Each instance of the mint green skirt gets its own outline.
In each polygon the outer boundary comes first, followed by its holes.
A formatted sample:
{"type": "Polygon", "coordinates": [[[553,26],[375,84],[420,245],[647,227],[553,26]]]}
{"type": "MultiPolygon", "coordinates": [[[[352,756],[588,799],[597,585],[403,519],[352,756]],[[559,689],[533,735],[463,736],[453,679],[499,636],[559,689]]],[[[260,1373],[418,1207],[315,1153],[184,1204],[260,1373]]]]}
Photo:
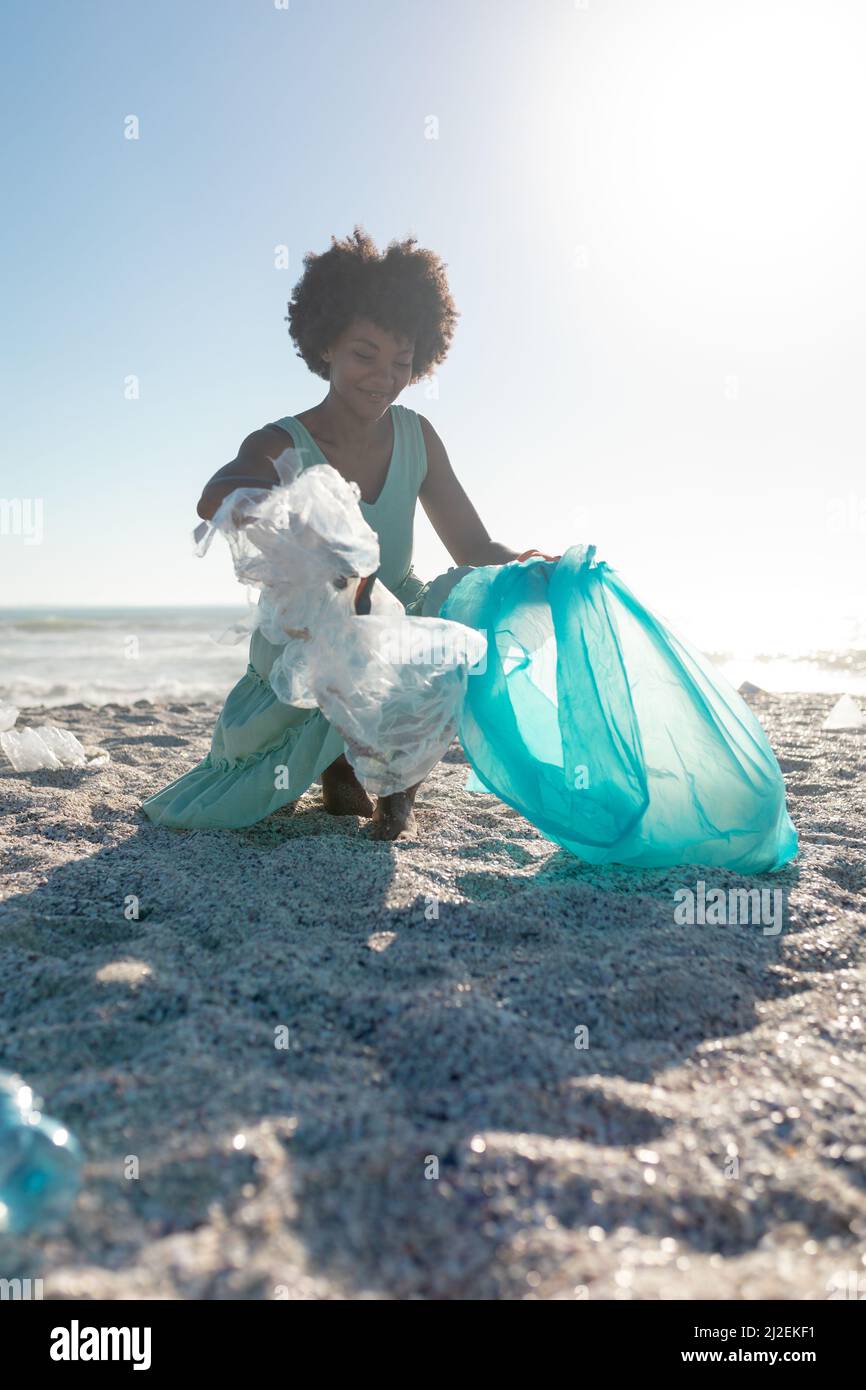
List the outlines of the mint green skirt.
{"type": "MultiPolygon", "coordinates": [[[[174,829],[243,828],[256,823],[299,798],[345,749],[345,742],[319,710],[286,705],[276,698],[267,677],[282,648],[267,641],[258,629],[252,633],[247,671],[230,691],[215,726],[209,752],[200,763],[141,803],[141,810],[154,824],[174,829]]],[[[434,617],[455,584],[473,567],[453,567],[425,585],[412,571],[395,592],[409,615],[434,617]]]]}

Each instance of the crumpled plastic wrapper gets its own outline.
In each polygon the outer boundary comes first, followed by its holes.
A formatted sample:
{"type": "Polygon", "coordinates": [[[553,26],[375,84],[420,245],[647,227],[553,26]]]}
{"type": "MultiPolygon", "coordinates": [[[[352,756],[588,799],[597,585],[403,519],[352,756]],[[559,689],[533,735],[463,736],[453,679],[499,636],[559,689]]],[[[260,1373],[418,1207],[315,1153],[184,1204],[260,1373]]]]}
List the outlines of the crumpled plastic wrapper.
{"type": "Polygon", "coordinates": [[[84,767],[93,768],[107,765],[111,757],[106,751],[88,759],[83,746],[71,731],[47,724],[39,726],[0,732],[0,748],[15,770],[20,772],[69,767],[84,767]]]}
{"type": "Polygon", "coordinates": [[[20,711],[15,705],[6,703],[0,703],[0,732],[4,732],[12,729],[17,720],[18,715],[20,711]]]}
{"type": "Polygon", "coordinates": [[[303,468],[295,453],[288,449],[273,462],[281,484],[270,489],[238,489],[228,495],[212,519],[195,530],[196,552],[204,556],[216,531],[226,536],[239,582],[262,591],[248,619],[223,633],[220,641],[239,641],[258,626],[267,640],[283,648],[268,677],[277,699],[289,705],[320,709],[346,742],[348,759],[366,790],[381,796],[403,790],[422,780],[445,752],[457,732],[469,670],[486,652],[485,635],[461,624],[440,619],[407,617],[401,604],[380,582],[371,586],[369,614],[357,614],[353,605],[359,579],[379,569],[379,540],[359,509],[360,490],[326,463],[303,468]]]}
{"type": "Polygon", "coordinates": [[[866,718],[861,711],[855,699],[847,694],[840,697],[821,726],[825,730],[850,730],[866,728],[866,718]]]}

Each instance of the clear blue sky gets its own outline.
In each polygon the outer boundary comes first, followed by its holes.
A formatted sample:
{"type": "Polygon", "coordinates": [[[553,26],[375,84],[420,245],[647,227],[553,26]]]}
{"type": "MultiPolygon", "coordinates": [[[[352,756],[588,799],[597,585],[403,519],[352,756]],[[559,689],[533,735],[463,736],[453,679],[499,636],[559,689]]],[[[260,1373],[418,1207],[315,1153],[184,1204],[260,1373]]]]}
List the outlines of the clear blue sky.
{"type": "MultiPolygon", "coordinates": [[[[592,541],[636,589],[708,646],[751,627],[794,632],[850,607],[862,591],[866,524],[862,379],[866,341],[865,12],[854,0],[587,0],[369,0],[365,3],[255,0],[148,0],[148,4],[5,0],[2,21],[4,347],[2,497],[43,499],[43,544],[0,535],[0,604],[241,602],[225,552],[193,559],[189,539],[201,485],[254,427],[317,404],[328,388],[296,358],[283,317],[304,256],[361,223],[380,244],[411,232],[445,258],[461,321],[432,397],[424,383],[400,399],[430,417],[493,536],[522,549],[592,541]],[[274,268],[275,246],[289,246],[289,269],[274,268]],[[123,398],[128,375],[140,379],[140,400],[123,398]],[[139,119],[140,139],[123,138],[128,115],[139,119]]],[[[419,509],[415,568],[426,576],[450,563],[419,509]]]]}

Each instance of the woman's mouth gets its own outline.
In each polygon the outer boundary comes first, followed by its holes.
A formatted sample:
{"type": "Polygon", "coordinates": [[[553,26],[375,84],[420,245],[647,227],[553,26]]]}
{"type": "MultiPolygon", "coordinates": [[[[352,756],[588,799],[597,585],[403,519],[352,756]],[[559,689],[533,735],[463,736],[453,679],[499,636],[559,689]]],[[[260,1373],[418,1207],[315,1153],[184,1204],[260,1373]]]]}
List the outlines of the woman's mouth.
{"type": "Polygon", "coordinates": [[[384,403],[387,399],[387,393],[381,393],[373,392],[359,388],[366,397],[376,403],[384,403]]]}

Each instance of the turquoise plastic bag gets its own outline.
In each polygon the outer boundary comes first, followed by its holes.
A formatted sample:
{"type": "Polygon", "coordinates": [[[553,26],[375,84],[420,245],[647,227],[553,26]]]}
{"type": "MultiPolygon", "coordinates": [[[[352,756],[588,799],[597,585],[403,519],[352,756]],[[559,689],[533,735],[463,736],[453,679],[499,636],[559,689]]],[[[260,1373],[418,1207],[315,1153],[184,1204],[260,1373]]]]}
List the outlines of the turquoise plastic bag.
{"type": "Polygon", "coordinates": [[[487,659],[471,672],[459,735],[479,783],[526,816],[545,835],[589,862],[649,866],[703,864],[752,873],[778,869],[797,853],[797,836],[787,812],[782,775],[763,729],[747,705],[708,660],[667,629],[635,597],[608,564],[594,561],[595,547],[574,546],[557,563],[537,559],[475,569],[452,590],[439,614],[487,633],[487,659]]]}

